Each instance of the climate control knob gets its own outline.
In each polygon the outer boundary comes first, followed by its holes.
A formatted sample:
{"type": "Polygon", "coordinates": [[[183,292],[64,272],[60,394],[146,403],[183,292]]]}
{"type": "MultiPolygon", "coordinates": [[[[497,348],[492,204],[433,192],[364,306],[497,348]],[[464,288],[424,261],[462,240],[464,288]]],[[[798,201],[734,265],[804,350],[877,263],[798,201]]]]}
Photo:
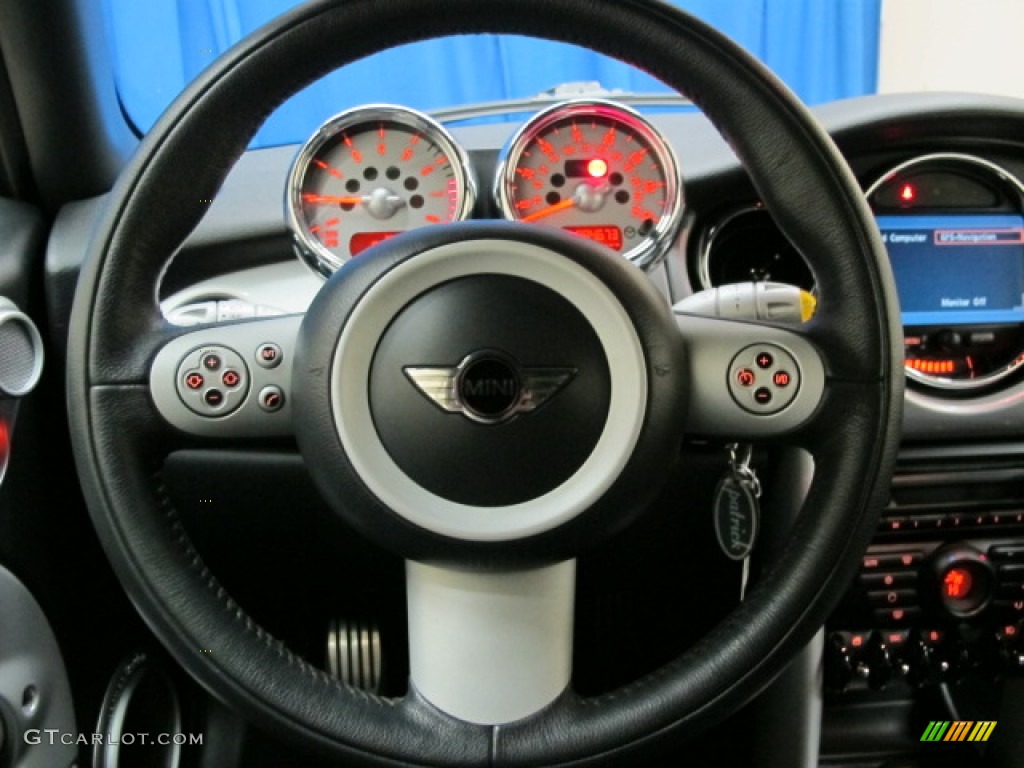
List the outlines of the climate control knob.
{"type": "Polygon", "coordinates": [[[963,544],[955,544],[938,550],[932,557],[931,567],[936,583],[938,601],[942,608],[952,616],[959,619],[975,616],[987,607],[993,596],[995,581],[995,572],[986,555],[973,547],[963,544]]]}

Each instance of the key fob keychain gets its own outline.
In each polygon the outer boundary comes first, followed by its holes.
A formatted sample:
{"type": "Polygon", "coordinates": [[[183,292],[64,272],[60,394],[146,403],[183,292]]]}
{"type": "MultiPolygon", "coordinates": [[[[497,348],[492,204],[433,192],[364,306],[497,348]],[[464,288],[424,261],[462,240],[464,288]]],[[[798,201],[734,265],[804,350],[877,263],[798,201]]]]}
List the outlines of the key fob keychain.
{"type": "Polygon", "coordinates": [[[729,467],[716,488],[714,500],[714,529],[719,545],[726,557],[744,563],[741,594],[745,591],[749,567],[749,557],[755,545],[760,525],[760,507],[759,500],[762,491],[759,479],[749,464],[753,446],[732,444],[727,447],[729,467]]]}

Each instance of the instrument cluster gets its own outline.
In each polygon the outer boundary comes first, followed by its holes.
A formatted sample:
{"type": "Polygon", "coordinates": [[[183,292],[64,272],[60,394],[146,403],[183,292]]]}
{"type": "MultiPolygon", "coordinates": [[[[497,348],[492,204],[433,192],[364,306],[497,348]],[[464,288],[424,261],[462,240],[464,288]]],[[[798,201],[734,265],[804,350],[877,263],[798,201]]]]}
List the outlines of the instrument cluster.
{"type": "MultiPolygon", "coordinates": [[[[514,133],[500,154],[492,196],[495,208],[508,220],[552,226],[598,243],[646,269],[667,252],[684,211],[682,187],[676,154],[661,134],[639,113],[623,105],[600,99],[577,99],[557,104],[534,115],[514,133]]],[[[441,124],[419,111],[396,105],[367,105],[347,111],[328,120],[302,147],[291,167],[286,194],[286,216],[300,258],[325,277],[381,240],[412,229],[472,218],[480,192],[467,153],[441,124]]]]}

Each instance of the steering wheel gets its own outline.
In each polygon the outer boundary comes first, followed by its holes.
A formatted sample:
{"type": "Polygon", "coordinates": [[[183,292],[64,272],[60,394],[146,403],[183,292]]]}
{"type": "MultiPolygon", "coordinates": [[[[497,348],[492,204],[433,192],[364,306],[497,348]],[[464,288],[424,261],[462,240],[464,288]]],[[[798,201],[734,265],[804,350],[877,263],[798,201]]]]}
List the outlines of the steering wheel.
{"type": "Polygon", "coordinates": [[[663,737],[691,735],[731,712],[763,688],[824,621],[857,566],[885,494],[898,438],[902,392],[897,305],[887,259],[858,186],[833,144],[802,105],[762,66],[721,35],[676,8],[649,0],[325,0],[289,12],[235,46],[182,93],[148,134],[111,193],[82,271],[74,306],[68,362],[71,429],[80,478],[101,541],[130,597],[155,634],[198,681],[252,719],[335,755],[390,765],[602,765],[663,737]],[[799,328],[674,314],[638,268],[580,238],[526,225],[482,221],[426,228],[384,242],[335,273],[304,316],[218,324],[197,330],[172,328],[161,318],[154,291],[166,261],[196,223],[264,117],[288,96],[334,68],[391,46],[433,37],[484,32],[530,35],[582,45],[638,66],[692,98],[730,142],[776,222],[810,263],[817,285],[818,313],[799,328]],[[352,526],[406,558],[411,678],[407,697],[387,700],[347,687],[297,657],[253,621],[216,581],[191,545],[159,478],[159,461],[176,445],[294,435],[321,494],[352,526]],[[785,443],[811,453],[815,474],[782,555],[725,621],[668,665],[620,690],[590,699],[573,693],[570,684],[575,555],[614,534],[645,509],[686,436],[785,443]],[[770,413],[748,408],[730,393],[731,367],[759,348],[788,356],[798,380],[788,406],[770,413]],[[243,377],[231,415],[212,417],[180,391],[180,374],[211,354],[243,377]],[[412,381],[411,369],[433,371],[426,385],[412,381]]]}

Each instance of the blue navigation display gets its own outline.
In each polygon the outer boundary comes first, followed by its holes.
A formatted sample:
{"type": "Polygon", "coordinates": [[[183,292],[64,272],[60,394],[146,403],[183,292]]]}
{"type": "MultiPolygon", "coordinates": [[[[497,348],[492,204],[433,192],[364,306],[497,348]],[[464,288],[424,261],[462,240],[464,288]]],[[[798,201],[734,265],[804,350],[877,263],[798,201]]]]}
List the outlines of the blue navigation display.
{"type": "Polygon", "coordinates": [[[876,218],[894,273],[905,326],[1022,323],[1024,319],[1024,215],[883,215],[876,218]]]}

